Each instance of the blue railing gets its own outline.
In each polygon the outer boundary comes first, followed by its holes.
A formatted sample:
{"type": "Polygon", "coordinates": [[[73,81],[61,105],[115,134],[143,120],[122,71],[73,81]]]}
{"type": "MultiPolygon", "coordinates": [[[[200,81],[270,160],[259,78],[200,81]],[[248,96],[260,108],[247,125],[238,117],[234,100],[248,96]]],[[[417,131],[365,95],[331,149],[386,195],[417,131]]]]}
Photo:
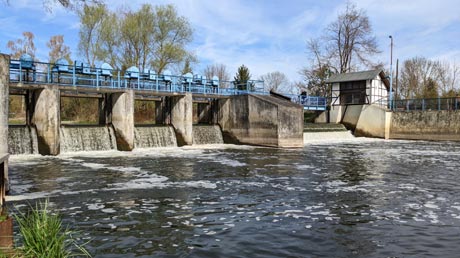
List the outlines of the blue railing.
{"type": "Polygon", "coordinates": [[[291,99],[291,101],[299,104],[304,106],[304,109],[309,110],[326,110],[327,104],[327,98],[325,97],[312,96],[300,95],[288,95],[291,99]]]}
{"type": "Polygon", "coordinates": [[[430,111],[453,110],[460,110],[460,97],[454,97],[450,98],[437,98],[419,99],[415,99],[393,100],[393,112],[412,111],[430,111]]]}
{"type": "Polygon", "coordinates": [[[137,68],[133,69],[129,68],[124,73],[119,70],[111,69],[110,65],[104,64],[98,68],[90,67],[80,62],[75,61],[72,66],[59,60],[54,64],[31,61],[17,60],[11,60],[10,65],[10,82],[39,85],[40,84],[53,84],[61,86],[93,88],[122,89],[130,89],[148,91],[179,93],[189,92],[200,94],[227,95],[250,94],[268,94],[264,89],[264,82],[259,80],[251,80],[244,84],[238,84],[233,81],[219,81],[216,77],[209,79],[204,76],[194,76],[190,74],[177,76],[166,71],[161,74],[156,74],[149,70],[145,70],[141,73],[137,68]]]}

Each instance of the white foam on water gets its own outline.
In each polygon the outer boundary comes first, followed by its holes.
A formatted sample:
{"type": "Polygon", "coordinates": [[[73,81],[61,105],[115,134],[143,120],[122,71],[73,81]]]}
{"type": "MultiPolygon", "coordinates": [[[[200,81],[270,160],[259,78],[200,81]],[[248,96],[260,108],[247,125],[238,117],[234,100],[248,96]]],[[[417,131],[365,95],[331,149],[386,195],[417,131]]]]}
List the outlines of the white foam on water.
{"type": "Polygon", "coordinates": [[[174,183],[173,185],[183,186],[187,187],[198,188],[202,188],[213,189],[217,188],[217,185],[214,183],[209,182],[211,181],[201,180],[199,181],[193,181],[174,183]]]}
{"type": "Polygon", "coordinates": [[[88,210],[99,210],[105,208],[105,205],[100,203],[96,203],[92,204],[88,204],[87,207],[88,210]]]}

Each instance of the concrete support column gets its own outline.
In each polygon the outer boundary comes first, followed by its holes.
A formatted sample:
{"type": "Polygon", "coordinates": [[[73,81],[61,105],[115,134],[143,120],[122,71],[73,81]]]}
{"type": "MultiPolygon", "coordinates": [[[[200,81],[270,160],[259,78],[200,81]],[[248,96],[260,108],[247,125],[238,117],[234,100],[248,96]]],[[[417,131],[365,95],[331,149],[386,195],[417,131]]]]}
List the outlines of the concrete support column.
{"type": "Polygon", "coordinates": [[[8,126],[9,104],[9,65],[10,55],[0,54],[0,153],[8,153],[8,145],[7,141],[8,137],[8,126]]]}
{"type": "Polygon", "coordinates": [[[118,150],[123,151],[130,151],[134,149],[134,103],[135,99],[133,90],[128,90],[122,93],[112,93],[112,124],[114,128],[116,136],[118,150]]]}
{"type": "Polygon", "coordinates": [[[187,145],[191,145],[193,142],[193,101],[191,93],[186,93],[186,96],[175,96],[171,97],[171,123],[175,129],[177,141],[179,146],[187,145]]]}
{"type": "Polygon", "coordinates": [[[38,90],[34,92],[35,99],[34,100],[35,105],[32,117],[32,123],[36,126],[38,142],[38,149],[40,154],[45,155],[58,155],[60,151],[60,139],[59,135],[60,121],[60,92],[58,87],[47,85],[44,89],[38,90]]]}

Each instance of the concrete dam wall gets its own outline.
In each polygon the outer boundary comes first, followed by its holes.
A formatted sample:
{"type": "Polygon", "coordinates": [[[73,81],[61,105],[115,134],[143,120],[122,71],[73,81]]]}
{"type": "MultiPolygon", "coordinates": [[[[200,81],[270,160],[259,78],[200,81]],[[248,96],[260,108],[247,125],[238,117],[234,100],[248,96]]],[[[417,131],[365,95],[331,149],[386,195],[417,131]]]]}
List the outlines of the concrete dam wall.
{"type": "Polygon", "coordinates": [[[271,96],[249,95],[241,95],[219,101],[219,111],[218,123],[221,127],[224,134],[224,141],[233,143],[277,147],[303,147],[303,107],[288,101],[271,96]]]}
{"type": "Polygon", "coordinates": [[[394,112],[391,116],[391,124],[389,132],[389,138],[394,139],[430,140],[443,140],[460,141],[460,111],[423,111],[401,112],[394,112]]]}
{"type": "Polygon", "coordinates": [[[303,147],[303,107],[284,99],[265,95],[242,95],[196,96],[191,92],[178,93],[174,92],[135,91],[135,89],[69,87],[58,83],[36,83],[10,82],[9,56],[0,54],[0,153],[7,153],[9,148],[17,154],[26,153],[38,153],[44,155],[56,155],[67,151],[111,150],[130,151],[137,147],[176,146],[215,143],[232,143],[279,147],[303,147]],[[87,97],[98,98],[99,117],[98,124],[87,126],[62,125],[61,120],[61,97],[87,97]],[[153,98],[157,101],[155,105],[155,124],[165,128],[135,127],[134,105],[137,98],[153,98]],[[26,112],[25,124],[9,132],[9,98],[10,94],[23,95],[26,112]],[[195,121],[205,123],[209,126],[194,126],[194,103],[198,103],[195,121]]]}

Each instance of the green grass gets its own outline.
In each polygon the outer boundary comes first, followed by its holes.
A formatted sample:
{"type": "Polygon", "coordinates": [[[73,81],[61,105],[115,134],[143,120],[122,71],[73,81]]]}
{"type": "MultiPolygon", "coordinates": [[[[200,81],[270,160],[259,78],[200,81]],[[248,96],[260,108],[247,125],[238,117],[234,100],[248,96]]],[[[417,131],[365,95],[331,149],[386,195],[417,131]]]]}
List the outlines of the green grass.
{"type": "Polygon", "coordinates": [[[57,214],[51,213],[48,209],[48,200],[43,203],[39,203],[27,213],[20,212],[16,215],[14,217],[19,226],[20,233],[23,246],[17,249],[26,257],[33,257],[38,258],[51,257],[60,258],[64,257],[83,256],[90,257],[89,253],[82,246],[78,245],[72,237],[72,231],[63,227],[61,217],[57,214]],[[73,251],[77,249],[77,253],[73,251]]]}

